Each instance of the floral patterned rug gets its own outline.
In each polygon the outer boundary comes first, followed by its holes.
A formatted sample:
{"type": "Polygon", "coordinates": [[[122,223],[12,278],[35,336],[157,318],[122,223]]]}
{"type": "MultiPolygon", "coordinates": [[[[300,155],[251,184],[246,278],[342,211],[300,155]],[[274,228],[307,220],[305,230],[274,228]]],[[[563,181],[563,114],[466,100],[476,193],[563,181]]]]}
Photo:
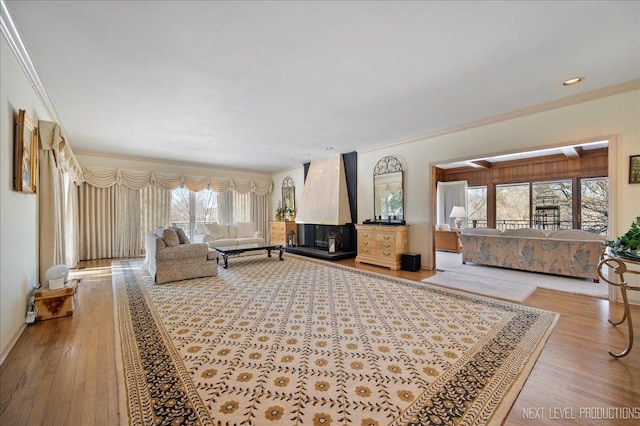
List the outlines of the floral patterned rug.
{"type": "Polygon", "coordinates": [[[403,425],[500,423],[506,417],[557,320],[557,314],[522,306],[286,254],[284,261],[264,256],[248,256],[230,260],[229,269],[219,269],[219,276],[155,285],[139,261],[114,261],[112,266],[119,361],[122,365],[120,389],[121,415],[129,417],[129,424],[276,425],[403,425]]]}

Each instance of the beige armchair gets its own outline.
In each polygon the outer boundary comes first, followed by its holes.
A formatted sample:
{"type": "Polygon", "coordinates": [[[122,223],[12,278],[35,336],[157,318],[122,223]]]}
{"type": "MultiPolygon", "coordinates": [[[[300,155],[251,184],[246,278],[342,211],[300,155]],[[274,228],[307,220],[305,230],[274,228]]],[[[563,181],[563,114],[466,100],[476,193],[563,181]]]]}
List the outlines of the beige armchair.
{"type": "Polygon", "coordinates": [[[217,253],[208,247],[206,243],[191,244],[182,230],[178,228],[167,228],[161,227],[156,229],[155,233],[147,233],[145,241],[146,256],[145,266],[154,280],[158,284],[200,277],[217,276],[217,253]]]}

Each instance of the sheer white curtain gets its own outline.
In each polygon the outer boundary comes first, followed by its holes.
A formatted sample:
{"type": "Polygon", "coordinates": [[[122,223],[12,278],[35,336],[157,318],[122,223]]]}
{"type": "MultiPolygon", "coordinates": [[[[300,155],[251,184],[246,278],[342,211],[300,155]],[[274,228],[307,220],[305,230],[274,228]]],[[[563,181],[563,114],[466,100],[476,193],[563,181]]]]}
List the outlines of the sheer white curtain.
{"type": "Polygon", "coordinates": [[[256,231],[260,231],[265,236],[265,240],[267,239],[268,231],[268,221],[270,216],[269,213],[271,210],[269,205],[270,203],[270,197],[267,197],[267,195],[259,195],[255,193],[251,193],[252,201],[252,205],[251,220],[256,226],[256,231]]]}
{"type": "Polygon", "coordinates": [[[251,193],[240,193],[233,191],[233,214],[234,218],[233,222],[248,222],[252,221],[251,203],[252,201],[251,193]]]}
{"type": "Polygon", "coordinates": [[[144,247],[144,242],[145,234],[151,232],[158,226],[165,226],[170,222],[171,200],[171,191],[153,186],[150,186],[141,190],[140,217],[140,241],[141,247],[144,247]]]}
{"type": "Polygon", "coordinates": [[[218,194],[218,220],[220,224],[226,224],[234,222],[233,211],[233,191],[226,191],[218,194]]]}
{"type": "Polygon", "coordinates": [[[140,219],[140,190],[136,189],[132,189],[122,185],[115,185],[115,211],[114,248],[113,252],[115,257],[127,257],[138,256],[142,254],[140,219]]]}
{"type": "MultiPolygon", "coordinates": [[[[443,182],[437,182],[437,225],[449,224],[453,230],[455,227],[455,218],[450,218],[451,209],[455,206],[463,206],[467,212],[467,188],[468,184],[466,180],[465,181],[443,182]]],[[[463,218],[463,228],[465,221],[463,218]]]]}

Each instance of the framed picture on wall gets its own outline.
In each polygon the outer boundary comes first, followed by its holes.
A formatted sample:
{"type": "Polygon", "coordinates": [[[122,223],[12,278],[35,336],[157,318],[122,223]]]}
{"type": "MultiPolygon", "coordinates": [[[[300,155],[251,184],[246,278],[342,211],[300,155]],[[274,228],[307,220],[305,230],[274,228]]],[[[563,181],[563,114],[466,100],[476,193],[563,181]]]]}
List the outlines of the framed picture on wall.
{"type": "Polygon", "coordinates": [[[19,110],[18,118],[16,124],[14,152],[14,190],[27,193],[36,193],[37,150],[37,129],[24,110],[19,110]]]}
{"type": "Polygon", "coordinates": [[[629,175],[629,183],[631,184],[636,183],[640,183],[640,155],[630,156],[629,175]]]}

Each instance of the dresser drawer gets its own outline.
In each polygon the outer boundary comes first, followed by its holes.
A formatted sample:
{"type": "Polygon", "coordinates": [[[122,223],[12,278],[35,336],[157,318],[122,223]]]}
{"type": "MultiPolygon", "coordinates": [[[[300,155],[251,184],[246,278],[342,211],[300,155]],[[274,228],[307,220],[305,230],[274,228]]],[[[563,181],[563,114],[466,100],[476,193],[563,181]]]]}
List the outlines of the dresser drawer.
{"type": "Polygon", "coordinates": [[[366,240],[359,241],[361,248],[379,249],[394,250],[395,244],[395,239],[381,241],[378,239],[364,239],[366,240]]]}
{"type": "Polygon", "coordinates": [[[383,259],[387,258],[392,259],[395,255],[395,251],[391,248],[375,248],[363,247],[357,252],[360,254],[383,259]]]}

